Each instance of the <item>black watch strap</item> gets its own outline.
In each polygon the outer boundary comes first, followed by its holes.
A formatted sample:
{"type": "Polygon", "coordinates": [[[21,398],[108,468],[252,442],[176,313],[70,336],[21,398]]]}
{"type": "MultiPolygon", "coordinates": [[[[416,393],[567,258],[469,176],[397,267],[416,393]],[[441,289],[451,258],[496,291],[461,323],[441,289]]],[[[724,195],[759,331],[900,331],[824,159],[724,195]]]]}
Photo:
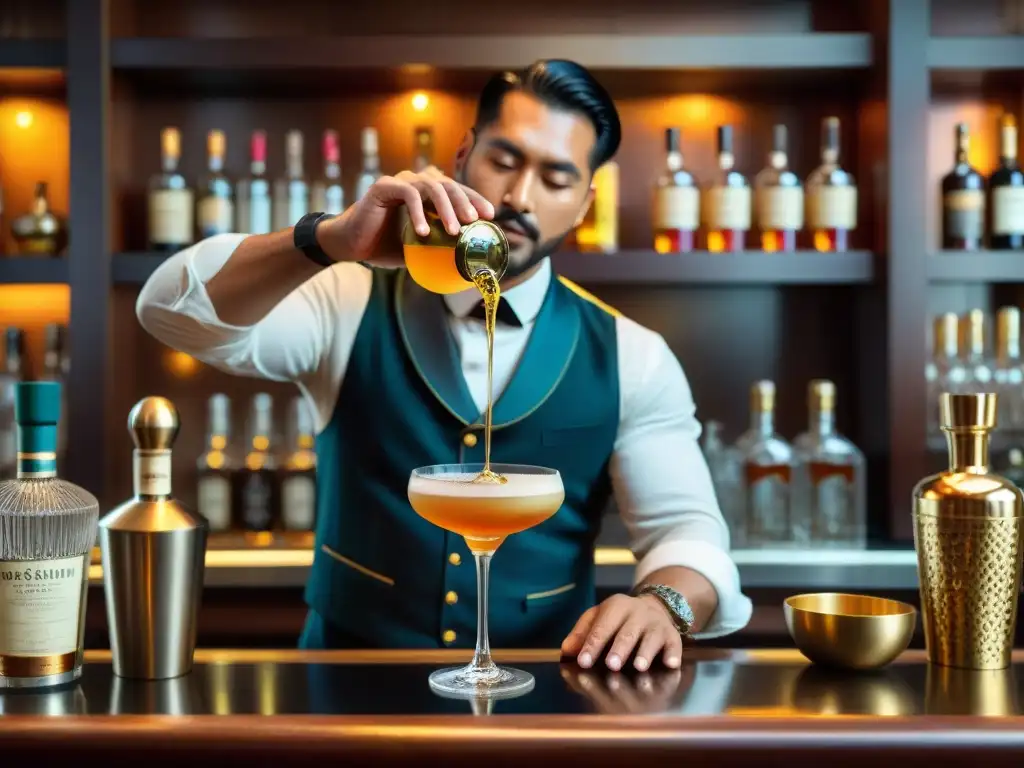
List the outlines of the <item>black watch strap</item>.
{"type": "Polygon", "coordinates": [[[322,222],[333,217],[333,215],[321,212],[310,212],[301,217],[294,227],[293,232],[293,238],[294,246],[313,262],[323,267],[331,267],[335,262],[321,248],[316,238],[316,228],[322,222]]]}

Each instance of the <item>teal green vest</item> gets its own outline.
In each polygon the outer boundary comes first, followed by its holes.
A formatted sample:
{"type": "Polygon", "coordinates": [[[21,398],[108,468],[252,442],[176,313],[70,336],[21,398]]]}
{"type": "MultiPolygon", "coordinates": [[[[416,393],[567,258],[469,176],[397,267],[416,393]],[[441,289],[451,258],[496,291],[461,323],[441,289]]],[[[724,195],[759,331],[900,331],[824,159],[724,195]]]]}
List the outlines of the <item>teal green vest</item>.
{"type": "MultiPolygon", "coordinates": [[[[408,504],[407,485],[411,470],[424,465],[483,461],[483,421],[467,389],[442,297],[423,290],[402,271],[375,270],[371,298],[361,323],[331,422],[318,437],[318,500],[315,556],[305,601],[327,624],[366,646],[391,648],[474,647],[476,620],[476,585],[473,559],[462,539],[420,518],[408,504]]],[[[558,279],[553,278],[522,359],[493,412],[492,461],[547,466],[561,472],[566,500],[557,514],[539,526],[507,538],[491,561],[490,640],[495,647],[557,647],[578,618],[595,600],[593,549],[610,491],[608,467],[620,418],[615,316],[558,279]]]]}

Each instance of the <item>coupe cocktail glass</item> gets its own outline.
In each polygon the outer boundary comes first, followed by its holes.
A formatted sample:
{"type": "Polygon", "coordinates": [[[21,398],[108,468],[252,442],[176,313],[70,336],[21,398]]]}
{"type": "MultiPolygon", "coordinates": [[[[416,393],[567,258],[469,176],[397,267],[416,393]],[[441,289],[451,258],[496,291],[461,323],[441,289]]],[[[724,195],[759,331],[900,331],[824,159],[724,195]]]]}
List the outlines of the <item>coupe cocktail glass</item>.
{"type": "Polygon", "coordinates": [[[475,559],[478,590],[477,602],[478,622],[475,654],[469,666],[442,669],[432,673],[429,682],[434,691],[449,696],[502,698],[525,693],[533,687],[534,677],[525,671],[497,666],[491,658],[487,625],[489,568],[492,556],[506,537],[537,525],[555,514],[565,498],[561,476],[556,470],[529,465],[491,464],[489,468],[507,481],[500,484],[478,477],[485,466],[481,464],[431,465],[414,470],[409,478],[408,495],[413,509],[426,520],[453,533],[463,536],[475,559]]]}

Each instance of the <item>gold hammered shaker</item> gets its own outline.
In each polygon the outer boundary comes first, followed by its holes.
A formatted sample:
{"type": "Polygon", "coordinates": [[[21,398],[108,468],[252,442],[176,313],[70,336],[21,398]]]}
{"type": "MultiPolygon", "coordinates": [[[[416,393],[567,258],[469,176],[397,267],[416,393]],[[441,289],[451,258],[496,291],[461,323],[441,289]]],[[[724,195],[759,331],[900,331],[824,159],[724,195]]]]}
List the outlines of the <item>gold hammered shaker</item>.
{"type": "Polygon", "coordinates": [[[944,666],[980,670],[1004,669],[1011,663],[1022,571],[1022,512],[1024,496],[1012,482],[989,471],[989,439],[996,422],[997,395],[993,394],[956,395],[945,393],[940,396],[940,426],[946,436],[949,454],[949,470],[921,481],[914,490],[914,534],[918,560],[922,617],[929,661],[944,666]]]}

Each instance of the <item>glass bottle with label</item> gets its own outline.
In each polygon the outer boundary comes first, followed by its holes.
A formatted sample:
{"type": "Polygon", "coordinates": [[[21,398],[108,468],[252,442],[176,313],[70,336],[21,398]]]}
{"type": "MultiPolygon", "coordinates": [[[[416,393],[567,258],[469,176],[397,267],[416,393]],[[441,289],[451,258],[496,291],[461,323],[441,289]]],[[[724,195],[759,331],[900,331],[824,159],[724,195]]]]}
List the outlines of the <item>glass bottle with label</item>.
{"type": "Polygon", "coordinates": [[[227,395],[217,393],[208,400],[208,421],[206,450],[198,458],[197,497],[197,511],[208,521],[211,533],[230,530],[233,521],[231,484],[233,473],[238,467],[230,442],[231,432],[231,402],[227,395]]]}
{"type": "Polygon", "coordinates": [[[932,356],[925,369],[927,410],[927,437],[929,449],[944,450],[945,438],[940,429],[938,405],[940,394],[944,392],[963,393],[967,375],[960,356],[959,329],[959,319],[955,313],[949,312],[935,318],[933,325],[932,344],[932,356]]]}
{"type": "Polygon", "coordinates": [[[619,177],[619,165],[613,161],[608,161],[598,168],[593,175],[594,198],[583,219],[575,231],[576,248],[581,252],[594,253],[613,253],[618,250],[619,177]]]}
{"type": "Polygon", "coordinates": [[[98,500],[82,488],[57,478],[56,458],[57,426],[60,419],[60,385],[53,382],[18,383],[15,395],[18,430],[17,478],[0,482],[0,688],[40,688],[65,685],[79,679],[82,671],[84,627],[91,551],[97,538],[98,500]]]}
{"type": "Polygon", "coordinates": [[[684,166],[679,128],[673,127],[665,130],[666,147],[665,170],[658,179],[654,192],[653,210],[654,250],[659,253],[682,253],[694,251],[696,245],[696,233],[699,227],[700,206],[699,191],[696,179],[684,166]]]}
{"type": "Polygon", "coordinates": [[[745,238],[751,224],[751,189],[745,176],[734,168],[735,161],[732,126],[723,124],[717,129],[718,147],[718,171],[705,189],[701,205],[701,211],[703,216],[708,250],[714,252],[727,252],[742,251],[745,247],[745,238]]]}
{"type": "Polygon", "coordinates": [[[281,513],[283,526],[285,530],[308,531],[315,527],[316,507],[316,472],[315,427],[311,408],[305,397],[299,396],[292,399],[288,422],[288,440],[289,450],[282,463],[281,478],[281,513]]]}
{"type": "Polygon", "coordinates": [[[735,450],[726,445],[722,438],[722,423],[715,421],[708,421],[704,426],[704,432],[701,445],[722,514],[730,531],[730,542],[733,549],[744,546],[746,538],[745,522],[743,514],[741,477],[738,456],[735,450]]]}
{"type": "Polygon", "coordinates": [[[799,542],[808,542],[814,546],[862,548],[866,545],[866,469],[864,455],[854,444],[835,430],[836,389],[833,382],[826,380],[810,381],[808,389],[809,422],[807,430],[794,440],[794,461],[792,523],[795,539],[799,542]]]}
{"type": "Polygon", "coordinates": [[[304,149],[303,134],[297,130],[290,130],[286,136],[286,175],[275,182],[273,211],[275,231],[291,227],[303,216],[309,212],[309,188],[304,175],[304,149]]]}
{"type": "Polygon", "coordinates": [[[0,369],[0,479],[6,479],[16,476],[17,430],[15,419],[15,398],[18,383],[23,379],[22,362],[23,338],[22,331],[15,327],[8,327],[5,332],[4,366],[0,369]]]}
{"type": "Polygon", "coordinates": [[[433,150],[434,146],[432,129],[429,127],[419,127],[415,129],[414,138],[414,157],[412,166],[412,170],[416,172],[420,172],[433,164],[433,150]]]}
{"type": "Polygon", "coordinates": [[[986,316],[982,309],[972,309],[960,319],[961,346],[965,371],[964,392],[969,394],[989,392],[992,380],[992,366],[988,356],[988,338],[986,316]]]}
{"type": "Polygon", "coordinates": [[[232,506],[236,516],[236,528],[247,531],[268,531],[276,529],[280,520],[279,487],[277,480],[277,459],[273,446],[273,402],[270,394],[260,393],[253,397],[248,425],[249,442],[243,464],[235,475],[235,492],[232,506]]]}
{"type": "Polygon", "coordinates": [[[48,186],[46,182],[36,182],[33,201],[31,210],[15,218],[11,225],[11,231],[19,253],[34,256],[59,256],[64,250],[67,243],[67,230],[65,220],[51,211],[48,199],[48,186]]]}
{"type": "Polygon", "coordinates": [[[207,174],[199,186],[200,194],[197,210],[200,237],[204,238],[231,232],[235,224],[232,184],[223,172],[226,147],[224,133],[219,130],[211,130],[207,138],[207,174]]]}
{"type": "Polygon", "coordinates": [[[238,232],[245,234],[265,234],[271,232],[272,220],[271,189],[266,175],[267,145],[266,131],[257,130],[252,133],[250,148],[250,176],[239,181],[237,199],[238,232]]]}
{"type": "Polygon", "coordinates": [[[850,233],[856,229],[857,219],[858,195],[854,177],[839,164],[840,150],[840,118],[832,116],[824,118],[822,127],[821,164],[809,175],[806,186],[806,218],[814,249],[820,252],[840,252],[848,250],[850,233]]]}
{"type": "Polygon", "coordinates": [[[758,173],[755,179],[755,200],[756,220],[760,235],[762,249],[767,252],[792,251],[796,249],[797,233],[803,228],[804,216],[803,190],[799,178],[788,168],[787,129],[785,125],[778,124],[773,127],[773,147],[768,158],[768,165],[758,173]]]}
{"type": "Polygon", "coordinates": [[[362,199],[370,188],[381,175],[378,148],[378,135],[376,129],[370,127],[366,127],[362,130],[361,137],[362,167],[356,182],[355,195],[355,201],[362,199]]]}
{"type": "Polygon", "coordinates": [[[1018,137],[1016,121],[1012,115],[1007,114],[1002,116],[1000,123],[1000,159],[999,166],[992,174],[989,181],[992,216],[989,248],[999,250],[1015,250],[1024,249],[1024,173],[1019,166],[1017,145],[1018,137]]]}
{"type": "Polygon", "coordinates": [[[1005,443],[1007,438],[1014,439],[1024,427],[1024,370],[1022,366],[1020,344],[1020,310],[1016,307],[1008,306],[1000,309],[997,316],[997,334],[996,353],[993,369],[993,379],[998,396],[997,405],[998,410],[997,419],[998,430],[993,433],[993,441],[999,437],[998,443],[1005,443]]]}
{"type": "Polygon", "coordinates": [[[323,135],[322,148],[324,164],[323,176],[312,184],[312,210],[336,215],[341,213],[344,209],[344,193],[341,181],[340,152],[338,134],[333,130],[326,130],[323,135]]]}
{"type": "Polygon", "coordinates": [[[148,200],[148,239],[150,249],[161,251],[177,251],[191,244],[194,238],[193,221],[194,202],[193,193],[178,170],[181,149],[180,132],[176,127],[166,127],[161,133],[161,155],[162,171],[152,177],[149,187],[148,200]]]}
{"type": "Polygon", "coordinates": [[[954,168],[942,179],[942,248],[952,250],[978,250],[984,246],[985,190],[985,178],[969,163],[969,132],[966,124],[958,123],[956,127],[956,152],[954,168]]]}
{"type": "Polygon", "coordinates": [[[737,442],[742,470],[744,512],[747,534],[747,544],[751,546],[770,546],[792,541],[790,515],[790,491],[793,459],[791,446],[774,432],[774,414],[776,390],[772,381],[758,381],[751,388],[751,427],[737,442]]]}

